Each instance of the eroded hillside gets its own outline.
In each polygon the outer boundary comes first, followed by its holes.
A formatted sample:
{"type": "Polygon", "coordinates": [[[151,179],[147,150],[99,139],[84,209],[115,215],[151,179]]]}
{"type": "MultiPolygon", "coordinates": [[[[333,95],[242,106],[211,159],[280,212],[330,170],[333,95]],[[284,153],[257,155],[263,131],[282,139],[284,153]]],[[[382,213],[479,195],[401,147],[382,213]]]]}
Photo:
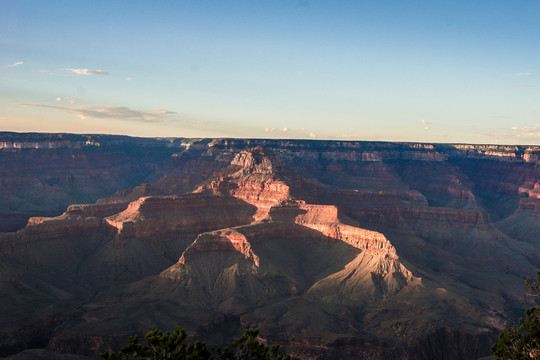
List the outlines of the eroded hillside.
{"type": "Polygon", "coordinates": [[[443,355],[472,360],[488,354],[490,343],[523,304],[521,277],[533,274],[540,261],[538,148],[532,147],[443,145],[332,141],[140,139],[74,135],[4,134],[2,158],[4,213],[30,216],[65,205],[63,215],[30,217],[27,226],[16,232],[0,234],[0,302],[5,310],[0,316],[0,355],[9,355],[30,347],[44,347],[61,352],[91,355],[124,341],[128,334],[155,328],[170,328],[179,324],[211,342],[222,343],[248,327],[259,327],[263,338],[281,343],[302,358],[346,358],[362,356],[372,359],[403,358],[434,359],[443,355]],[[78,171],[87,185],[60,180],[78,171]],[[33,158],[56,159],[49,167],[33,158]],[[69,199],[90,199],[87,204],[73,204],[69,199]],[[94,162],[79,162],[90,153],[94,162]],[[41,204],[35,213],[27,204],[41,204]],[[119,153],[122,160],[110,158],[119,153]]]}

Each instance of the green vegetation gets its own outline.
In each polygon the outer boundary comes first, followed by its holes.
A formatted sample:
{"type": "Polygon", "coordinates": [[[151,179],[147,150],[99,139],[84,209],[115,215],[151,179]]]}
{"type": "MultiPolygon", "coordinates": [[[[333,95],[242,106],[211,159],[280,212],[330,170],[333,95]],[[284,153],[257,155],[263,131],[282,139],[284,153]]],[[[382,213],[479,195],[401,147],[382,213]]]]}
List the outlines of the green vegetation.
{"type": "Polygon", "coordinates": [[[526,279],[526,288],[529,296],[531,296],[535,302],[536,305],[526,310],[525,315],[525,319],[520,318],[517,326],[511,327],[500,333],[498,339],[497,343],[493,345],[491,349],[493,353],[498,359],[511,360],[540,359],[540,307],[538,304],[538,299],[540,296],[540,271],[537,271],[537,280],[526,279]]]}
{"type": "Polygon", "coordinates": [[[124,347],[117,352],[106,352],[99,355],[106,360],[129,360],[133,359],[148,360],[255,360],[292,360],[296,359],[281,352],[278,344],[270,347],[257,341],[258,329],[247,329],[241,337],[233,340],[229,346],[222,350],[218,348],[208,347],[206,343],[198,341],[191,343],[183,343],[187,336],[186,332],[182,328],[177,326],[172,334],[163,332],[159,330],[150,331],[145,335],[146,345],[140,344],[137,336],[130,336],[128,340],[128,345],[124,347]]]}

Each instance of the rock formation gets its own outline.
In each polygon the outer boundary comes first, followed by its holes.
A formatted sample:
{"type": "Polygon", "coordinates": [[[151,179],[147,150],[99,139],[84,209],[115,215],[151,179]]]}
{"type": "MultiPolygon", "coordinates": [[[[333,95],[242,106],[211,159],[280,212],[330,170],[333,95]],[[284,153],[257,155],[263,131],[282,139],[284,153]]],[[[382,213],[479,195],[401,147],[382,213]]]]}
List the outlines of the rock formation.
{"type": "Polygon", "coordinates": [[[0,303],[5,310],[0,315],[0,356],[13,354],[28,348],[45,348],[58,352],[91,355],[124,342],[127,335],[159,327],[167,330],[178,324],[212,343],[224,343],[247,327],[260,327],[263,339],[282,343],[291,352],[304,358],[432,359],[446,357],[473,359],[487,355],[494,337],[523,306],[521,277],[533,274],[540,261],[538,148],[501,146],[217,139],[137,139],[109,136],[19,134],[5,133],[0,141],[2,166],[9,170],[0,188],[5,214],[35,215],[18,232],[0,233],[0,303]],[[29,170],[15,164],[39,163],[38,158],[49,162],[41,163],[34,182],[29,181],[29,170]],[[79,172],[82,183],[64,180],[79,172]],[[64,214],[53,214],[64,203],[64,214]]]}

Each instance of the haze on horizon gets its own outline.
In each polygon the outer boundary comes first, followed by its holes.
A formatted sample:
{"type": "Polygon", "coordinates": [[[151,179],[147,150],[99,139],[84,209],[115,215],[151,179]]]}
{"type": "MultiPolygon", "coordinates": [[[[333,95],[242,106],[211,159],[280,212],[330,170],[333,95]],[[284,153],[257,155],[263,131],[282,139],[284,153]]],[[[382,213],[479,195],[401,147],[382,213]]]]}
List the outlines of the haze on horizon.
{"type": "Polygon", "coordinates": [[[540,2],[527,0],[518,2],[488,1],[342,1],[335,3],[308,0],[267,2],[233,1],[99,1],[90,2],[68,1],[1,1],[0,9],[0,131],[21,131],[125,134],[137,136],[288,138],[522,144],[540,145],[540,46],[540,2]]]}

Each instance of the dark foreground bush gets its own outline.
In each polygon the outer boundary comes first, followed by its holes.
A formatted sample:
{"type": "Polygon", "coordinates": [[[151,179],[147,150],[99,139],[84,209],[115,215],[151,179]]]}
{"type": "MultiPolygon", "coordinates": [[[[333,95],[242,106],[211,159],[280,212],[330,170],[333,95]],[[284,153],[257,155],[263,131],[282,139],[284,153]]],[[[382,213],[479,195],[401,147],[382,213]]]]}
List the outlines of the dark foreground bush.
{"type": "Polygon", "coordinates": [[[505,330],[499,334],[497,343],[494,344],[491,349],[493,353],[498,359],[505,360],[529,360],[533,359],[540,360],[540,307],[538,304],[538,298],[540,295],[540,270],[537,274],[536,282],[529,279],[525,282],[528,295],[532,297],[536,305],[526,310],[525,314],[525,318],[520,318],[517,326],[511,327],[505,330]]]}
{"type": "Polygon", "coordinates": [[[182,328],[177,326],[172,334],[168,332],[164,333],[159,330],[150,331],[145,335],[146,345],[140,344],[137,336],[130,336],[128,340],[128,345],[124,347],[117,352],[106,352],[99,355],[106,360],[126,360],[130,359],[153,360],[269,360],[292,360],[297,359],[285,354],[279,349],[279,345],[275,345],[271,347],[257,341],[258,329],[247,329],[240,338],[235,339],[224,349],[208,347],[206,343],[198,341],[191,343],[183,343],[187,336],[186,332],[182,328]]]}

